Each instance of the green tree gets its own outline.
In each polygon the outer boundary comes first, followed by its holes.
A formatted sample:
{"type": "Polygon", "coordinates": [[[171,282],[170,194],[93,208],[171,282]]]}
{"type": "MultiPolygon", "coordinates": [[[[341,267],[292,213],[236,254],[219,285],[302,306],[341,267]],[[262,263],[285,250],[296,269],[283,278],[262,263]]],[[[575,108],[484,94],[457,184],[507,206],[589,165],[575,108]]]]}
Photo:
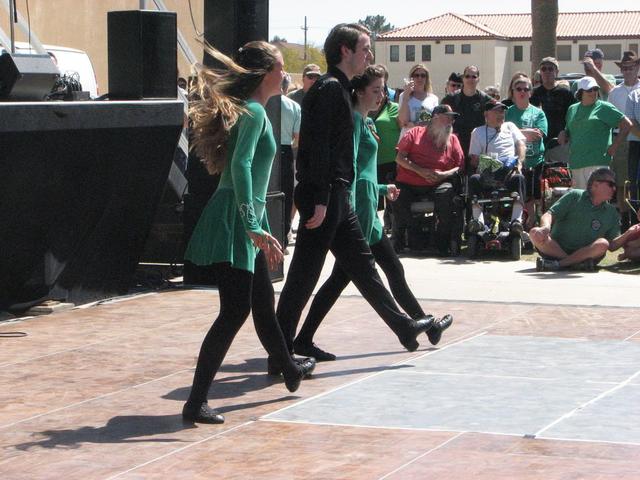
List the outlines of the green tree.
{"type": "Polygon", "coordinates": [[[297,73],[301,73],[305,65],[312,63],[319,65],[322,71],[326,71],[326,61],[323,52],[319,49],[313,46],[309,46],[307,53],[308,58],[304,61],[304,49],[301,45],[277,43],[276,45],[281,51],[285,65],[285,69],[289,72],[297,73]]]}
{"type": "Polygon", "coordinates": [[[558,0],[531,0],[532,49],[531,60],[532,73],[536,71],[539,65],[541,59],[547,56],[556,56],[556,34],[558,19],[558,0]]]}
{"type": "Polygon", "coordinates": [[[387,22],[386,17],[379,15],[371,16],[373,15],[368,15],[363,19],[358,20],[359,24],[363,25],[369,29],[371,33],[372,48],[375,52],[375,42],[378,35],[392,30],[396,27],[387,22]]]}
{"type": "Polygon", "coordinates": [[[271,41],[271,43],[288,43],[286,38],[275,35],[271,41]]]}

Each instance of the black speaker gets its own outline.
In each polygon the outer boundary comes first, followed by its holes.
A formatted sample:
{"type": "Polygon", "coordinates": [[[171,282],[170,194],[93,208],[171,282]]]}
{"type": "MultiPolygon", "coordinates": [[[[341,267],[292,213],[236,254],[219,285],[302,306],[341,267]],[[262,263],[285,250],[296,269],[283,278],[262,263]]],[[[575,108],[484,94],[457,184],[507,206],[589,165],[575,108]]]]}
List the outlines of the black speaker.
{"type": "Polygon", "coordinates": [[[0,56],[0,99],[16,101],[41,101],[50,93],[59,75],[59,71],[49,56],[50,55],[14,54],[5,53],[0,56]]]}
{"type": "MultiPolygon", "coordinates": [[[[247,42],[257,40],[268,41],[268,18],[269,4],[268,0],[207,0],[204,4],[204,33],[206,41],[227,55],[231,55],[247,42]]],[[[217,66],[210,56],[205,55],[204,60],[205,65],[212,66],[217,66]]]]}
{"type": "Polygon", "coordinates": [[[0,103],[0,247],[0,310],[38,301],[44,297],[83,303],[127,292],[150,230],[172,162],[183,120],[182,103],[176,100],[171,102],[44,102],[29,104],[0,103]]]}
{"type": "Polygon", "coordinates": [[[177,97],[177,28],[175,12],[166,12],[133,10],[108,12],[108,68],[109,98],[114,99],[156,99],[177,97]]]}

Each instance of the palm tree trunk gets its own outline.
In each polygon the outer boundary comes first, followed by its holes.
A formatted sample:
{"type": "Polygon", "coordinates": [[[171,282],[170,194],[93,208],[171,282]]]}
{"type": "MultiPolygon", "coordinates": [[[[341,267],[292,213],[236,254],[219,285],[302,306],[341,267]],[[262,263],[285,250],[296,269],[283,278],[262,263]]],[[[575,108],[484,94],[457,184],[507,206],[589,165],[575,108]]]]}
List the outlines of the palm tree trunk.
{"type": "Polygon", "coordinates": [[[558,0],[531,0],[532,42],[532,50],[531,61],[532,73],[536,71],[539,65],[541,59],[547,56],[556,56],[556,33],[558,18],[558,0]]]}

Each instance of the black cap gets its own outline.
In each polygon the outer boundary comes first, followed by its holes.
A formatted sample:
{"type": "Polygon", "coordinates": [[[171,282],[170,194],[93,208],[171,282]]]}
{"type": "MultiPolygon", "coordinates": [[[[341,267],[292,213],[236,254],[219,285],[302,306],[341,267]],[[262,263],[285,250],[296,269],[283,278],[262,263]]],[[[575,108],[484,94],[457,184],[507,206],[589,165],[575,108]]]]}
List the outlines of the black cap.
{"type": "Polygon", "coordinates": [[[460,115],[459,114],[453,111],[450,105],[444,104],[435,107],[431,112],[432,116],[434,116],[438,114],[443,114],[452,116],[456,117],[460,115]]]}
{"type": "Polygon", "coordinates": [[[462,75],[458,73],[454,72],[452,72],[449,77],[448,80],[449,81],[457,83],[463,83],[462,75]]]}
{"type": "Polygon", "coordinates": [[[495,100],[490,100],[492,101],[489,101],[485,104],[484,109],[485,112],[500,108],[505,111],[508,107],[504,104],[500,102],[495,100]]]}

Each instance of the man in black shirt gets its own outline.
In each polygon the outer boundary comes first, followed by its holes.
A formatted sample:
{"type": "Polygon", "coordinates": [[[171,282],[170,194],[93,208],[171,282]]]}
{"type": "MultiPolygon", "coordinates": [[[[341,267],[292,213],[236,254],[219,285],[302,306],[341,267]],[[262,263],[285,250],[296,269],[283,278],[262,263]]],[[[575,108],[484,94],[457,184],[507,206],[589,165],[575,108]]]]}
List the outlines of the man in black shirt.
{"type": "Polygon", "coordinates": [[[454,94],[449,94],[445,96],[441,103],[451,106],[452,110],[460,115],[454,124],[453,128],[458,137],[466,159],[467,158],[470,144],[471,133],[473,129],[484,124],[484,108],[486,103],[493,99],[486,94],[478,90],[479,78],[479,71],[478,67],[472,65],[465,68],[463,74],[463,89],[454,94]]]}
{"type": "Polygon", "coordinates": [[[535,88],[531,97],[530,103],[541,108],[547,117],[548,125],[548,133],[544,140],[546,150],[549,151],[558,146],[557,137],[560,131],[564,130],[567,110],[571,104],[578,102],[570,90],[562,86],[557,85],[556,80],[558,73],[558,63],[556,59],[552,57],[544,57],[540,64],[540,69],[542,84],[535,88]]]}
{"type": "MultiPolygon", "coordinates": [[[[345,270],[361,293],[398,337],[403,346],[411,352],[419,346],[416,336],[440,325],[431,315],[420,319],[412,319],[400,311],[391,295],[384,286],[375,268],[374,259],[349,201],[349,189],[354,180],[353,112],[350,97],[350,78],[363,72],[373,59],[368,29],[358,24],[340,24],[333,28],[323,46],[329,70],[315,82],[303,99],[299,151],[296,165],[298,182],[294,197],[300,216],[300,221],[294,253],[285,284],[278,303],[277,316],[289,348],[297,354],[312,356],[321,361],[335,358],[309,342],[305,344],[293,343],[300,316],[317,283],[328,251],[331,250],[340,266],[345,270]]],[[[278,370],[270,368],[272,373],[278,370]]]]}

